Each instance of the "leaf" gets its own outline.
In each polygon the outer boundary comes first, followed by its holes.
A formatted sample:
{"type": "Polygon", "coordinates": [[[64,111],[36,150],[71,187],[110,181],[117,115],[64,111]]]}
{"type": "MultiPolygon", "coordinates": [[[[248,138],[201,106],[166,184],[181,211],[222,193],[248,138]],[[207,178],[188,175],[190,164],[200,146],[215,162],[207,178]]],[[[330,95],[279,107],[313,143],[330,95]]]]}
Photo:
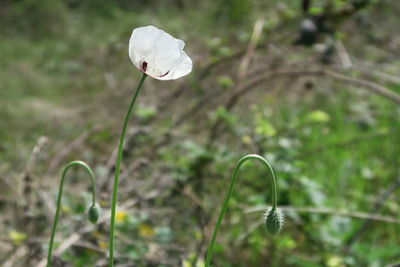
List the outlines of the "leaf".
{"type": "Polygon", "coordinates": [[[336,255],[334,255],[330,257],[329,258],[326,263],[328,267],[338,267],[345,266],[343,262],[343,259],[340,257],[336,255]]]}
{"type": "Polygon", "coordinates": [[[139,235],[145,238],[149,238],[154,236],[155,232],[154,228],[148,224],[144,223],[141,223],[138,228],[139,228],[139,235]]]}
{"type": "Polygon", "coordinates": [[[264,117],[263,117],[261,113],[256,113],[255,115],[254,122],[256,127],[255,128],[255,132],[260,135],[262,136],[269,137],[275,136],[277,132],[274,126],[264,117]]]}
{"type": "Polygon", "coordinates": [[[13,230],[8,233],[9,237],[15,245],[18,245],[22,243],[27,237],[27,235],[25,233],[16,231],[17,230],[13,230]]]}
{"type": "Polygon", "coordinates": [[[116,223],[121,223],[125,221],[126,221],[127,217],[127,212],[122,210],[117,210],[115,216],[116,223]]]}
{"type": "Polygon", "coordinates": [[[234,124],[236,121],[236,117],[222,106],[219,106],[215,111],[215,115],[216,119],[221,119],[223,120],[230,125],[234,124]]]}
{"type": "Polygon", "coordinates": [[[135,111],[138,118],[144,121],[146,121],[150,119],[156,115],[156,108],[152,106],[139,106],[135,111]]]}
{"type": "Polygon", "coordinates": [[[330,120],[330,116],[326,113],[323,111],[319,110],[315,110],[308,114],[307,119],[313,122],[322,122],[320,123],[328,122],[330,120]]]}
{"type": "Polygon", "coordinates": [[[224,88],[229,88],[233,87],[234,83],[234,82],[231,77],[224,75],[217,77],[217,81],[220,86],[224,88]]]}

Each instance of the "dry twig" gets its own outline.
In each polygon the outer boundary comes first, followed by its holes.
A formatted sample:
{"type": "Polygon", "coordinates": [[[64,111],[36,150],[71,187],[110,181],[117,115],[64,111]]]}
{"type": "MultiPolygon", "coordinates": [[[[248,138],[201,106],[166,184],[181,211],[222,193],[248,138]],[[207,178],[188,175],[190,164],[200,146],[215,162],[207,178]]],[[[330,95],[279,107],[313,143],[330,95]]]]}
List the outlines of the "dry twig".
{"type": "MultiPolygon", "coordinates": [[[[400,220],[392,216],[380,215],[369,213],[357,211],[353,211],[324,207],[304,207],[282,206],[279,207],[284,211],[293,211],[301,213],[314,213],[331,215],[342,216],[360,219],[378,221],[382,222],[400,224],[400,220]]],[[[259,206],[251,208],[245,210],[245,213],[261,212],[265,212],[270,207],[266,206],[259,206]]]]}
{"type": "Polygon", "coordinates": [[[100,126],[95,126],[94,128],[87,130],[84,131],[78,136],[68,144],[58,151],[58,152],[53,158],[49,165],[48,171],[52,172],[53,171],[57,169],[60,165],[61,161],[63,161],[71,151],[80,146],[81,146],[90,135],[100,130],[100,126]]]}

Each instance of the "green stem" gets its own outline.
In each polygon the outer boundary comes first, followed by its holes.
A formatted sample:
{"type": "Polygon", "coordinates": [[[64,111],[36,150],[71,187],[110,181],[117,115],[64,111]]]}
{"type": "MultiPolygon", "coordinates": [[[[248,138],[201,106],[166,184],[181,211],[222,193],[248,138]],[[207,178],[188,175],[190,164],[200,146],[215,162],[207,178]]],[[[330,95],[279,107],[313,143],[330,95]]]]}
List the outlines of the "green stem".
{"type": "Polygon", "coordinates": [[[118,188],[120,169],[121,162],[125,135],[129,119],[133,109],[133,107],[141,89],[145,79],[148,76],[144,73],[138,85],[135,93],[132,99],[127,112],[125,116],[120,137],[116,162],[114,179],[112,200],[110,228],[109,247],[109,267],[114,267],[114,241],[115,223],[115,219],[117,199],[118,188]]]}
{"type": "Polygon", "coordinates": [[[237,178],[240,168],[247,160],[254,159],[258,160],[264,164],[269,172],[269,176],[271,180],[272,200],[272,211],[276,210],[277,206],[277,189],[275,176],[273,170],[271,166],[267,160],[261,156],[254,154],[250,154],[241,158],[238,162],[234,170],[229,186],[228,191],[226,196],[215,227],[212,236],[208,249],[206,258],[206,262],[205,266],[208,267],[210,266],[212,256],[216,240],[217,235],[219,231],[222,221],[228,206],[228,203],[231,197],[237,178]]]}
{"type": "Polygon", "coordinates": [[[64,182],[66,175],[67,172],[72,166],[77,165],[84,167],[88,172],[90,174],[92,189],[92,205],[95,205],[96,195],[96,191],[95,180],[93,172],[91,169],[85,162],[81,161],[72,161],[65,166],[62,172],[58,195],[57,198],[56,211],[52,227],[50,240],[49,245],[47,261],[47,267],[51,266],[52,257],[52,253],[54,241],[55,234],[58,223],[59,216],[63,191],[64,182]]]}

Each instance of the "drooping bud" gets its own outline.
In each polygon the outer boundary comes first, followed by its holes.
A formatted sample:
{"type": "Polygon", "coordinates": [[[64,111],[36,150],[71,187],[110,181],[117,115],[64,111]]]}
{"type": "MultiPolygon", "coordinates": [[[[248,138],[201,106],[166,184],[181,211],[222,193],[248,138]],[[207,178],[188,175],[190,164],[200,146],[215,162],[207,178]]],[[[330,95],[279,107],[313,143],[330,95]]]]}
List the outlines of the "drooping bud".
{"type": "Polygon", "coordinates": [[[96,204],[93,205],[93,203],[89,209],[88,214],[88,218],[91,223],[96,224],[101,214],[101,210],[100,206],[96,203],[96,204]]]}
{"type": "Polygon", "coordinates": [[[282,213],[279,209],[272,209],[268,211],[265,216],[265,221],[267,232],[272,236],[274,236],[279,233],[283,225],[284,221],[284,217],[282,213]]]}

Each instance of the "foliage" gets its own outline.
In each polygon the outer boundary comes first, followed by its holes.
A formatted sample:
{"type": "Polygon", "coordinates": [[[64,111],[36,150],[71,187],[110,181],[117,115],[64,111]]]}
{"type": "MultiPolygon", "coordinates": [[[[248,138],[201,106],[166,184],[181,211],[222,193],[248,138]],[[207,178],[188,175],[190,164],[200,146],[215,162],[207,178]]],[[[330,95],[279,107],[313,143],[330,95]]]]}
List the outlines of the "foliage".
{"type": "MultiPolygon", "coordinates": [[[[340,39],[352,61],[352,68],[344,69],[336,47],[328,64],[320,62],[328,43],[323,32],[310,48],[294,45],[305,16],[298,1],[190,1],[100,1],[7,1],[0,2],[1,23],[0,100],[0,226],[1,232],[0,263],[7,261],[20,246],[27,254],[15,256],[17,266],[36,265],[47,248],[45,241],[50,236],[51,212],[57,191],[58,177],[57,168],[76,157],[90,163],[96,173],[103,216],[108,213],[110,195],[107,182],[114,167],[111,162],[123,116],[139,76],[127,58],[127,43],[133,27],[151,24],[167,29],[186,42],[188,51],[195,63],[194,73],[184,81],[164,83],[153,81],[146,84],[128,130],[117,217],[118,261],[122,264],[145,266],[202,266],[211,229],[236,161],[246,153],[260,153],[271,162],[277,176],[279,201],[286,218],[285,226],[276,238],[269,238],[263,225],[262,214],[271,199],[263,170],[257,163],[245,163],[221,230],[213,259],[215,266],[380,266],[400,261],[398,248],[399,224],[357,217],[356,211],[374,215],[386,215],[397,219],[400,210],[397,178],[399,174],[400,112],[399,106],[380,96],[368,92],[362,87],[315,75],[277,75],[248,88],[247,84],[264,74],[278,71],[330,69],[357,79],[364,79],[381,85],[394,92],[400,93],[398,54],[398,1],[372,1],[355,13],[329,21],[334,30],[333,43],[340,39]],[[245,55],[256,18],[265,19],[265,26],[246,77],[238,80],[237,69],[245,55]],[[36,164],[30,168],[31,154],[41,136],[47,136],[49,141],[33,159],[36,164]],[[227,104],[238,87],[247,89],[231,106],[227,104]],[[350,211],[345,216],[338,211],[350,211]]],[[[59,227],[55,245],[86,227],[86,216],[90,195],[83,173],[73,172],[66,188],[62,210],[64,220],[59,227]]],[[[91,266],[105,259],[108,237],[106,224],[100,224],[81,234],[81,240],[70,247],[57,259],[78,266],[91,266]]],[[[353,1],[313,1],[309,15],[327,14],[326,3],[332,3],[333,13],[340,12],[353,1]]]]}

